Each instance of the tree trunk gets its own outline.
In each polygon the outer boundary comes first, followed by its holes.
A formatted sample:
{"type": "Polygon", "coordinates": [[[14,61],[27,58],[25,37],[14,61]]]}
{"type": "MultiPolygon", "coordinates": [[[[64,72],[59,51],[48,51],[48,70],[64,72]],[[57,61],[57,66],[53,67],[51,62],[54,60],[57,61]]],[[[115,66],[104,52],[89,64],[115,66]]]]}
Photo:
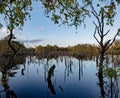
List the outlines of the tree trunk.
{"type": "Polygon", "coordinates": [[[99,81],[99,85],[101,94],[101,98],[105,98],[105,93],[104,86],[103,73],[100,69],[99,72],[98,77],[99,81]]]}
{"type": "Polygon", "coordinates": [[[8,44],[9,46],[12,50],[15,56],[16,53],[16,50],[12,44],[11,42],[12,42],[13,33],[13,29],[10,29],[10,36],[8,40],[8,44]]]}

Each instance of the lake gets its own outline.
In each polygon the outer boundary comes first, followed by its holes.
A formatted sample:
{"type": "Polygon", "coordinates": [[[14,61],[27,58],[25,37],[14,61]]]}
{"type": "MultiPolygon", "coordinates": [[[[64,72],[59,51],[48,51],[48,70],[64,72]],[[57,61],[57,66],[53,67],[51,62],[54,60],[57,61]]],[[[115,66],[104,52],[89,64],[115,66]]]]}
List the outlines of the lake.
{"type": "MultiPolygon", "coordinates": [[[[102,95],[105,98],[120,98],[120,94],[119,89],[120,84],[119,77],[116,79],[103,76],[103,81],[99,78],[97,74],[98,72],[98,68],[96,65],[96,58],[83,59],[79,59],[74,57],[68,56],[59,56],[55,58],[40,58],[36,56],[21,56],[12,61],[9,62],[8,58],[4,59],[1,59],[0,72],[0,98],[12,98],[13,95],[13,98],[103,98],[102,95]]],[[[116,63],[117,59],[119,62],[120,57],[118,56],[114,56],[114,62],[111,56],[108,56],[106,60],[105,61],[106,67],[115,65],[116,63]]],[[[115,66],[113,67],[116,68],[115,66]]]]}

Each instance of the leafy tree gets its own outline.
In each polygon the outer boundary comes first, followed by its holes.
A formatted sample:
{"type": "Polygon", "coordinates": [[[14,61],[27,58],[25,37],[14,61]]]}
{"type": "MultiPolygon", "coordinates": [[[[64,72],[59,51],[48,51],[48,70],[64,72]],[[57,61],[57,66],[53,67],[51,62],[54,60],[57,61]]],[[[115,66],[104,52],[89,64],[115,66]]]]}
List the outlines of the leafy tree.
{"type": "Polygon", "coordinates": [[[45,52],[45,51],[44,47],[39,45],[39,46],[36,47],[35,50],[36,53],[45,52]]]}
{"type": "Polygon", "coordinates": [[[52,18],[50,19],[53,20],[54,23],[59,24],[57,23],[62,24],[68,24],[70,26],[75,25],[73,26],[77,26],[76,27],[80,25],[84,22],[86,18],[91,16],[93,14],[91,13],[93,9],[92,10],[92,6],[96,8],[97,7],[101,8],[102,9],[97,11],[100,13],[104,13],[107,21],[106,22],[107,25],[113,25],[114,19],[115,14],[116,16],[117,10],[117,5],[119,5],[120,4],[120,0],[96,0],[98,1],[94,0],[63,0],[65,1],[61,0],[40,0],[42,3],[45,9],[45,13],[48,18],[52,18]]]}
{"type": "MultiPolygon", "coordinates": [[[[1,0],[0,3],[0,14],[3,14],[4,19],[6,23],[6,26],[9,31],[8,32],[10,33],[8,43],[11,49],[13,50],[14,54],[16,53],[18,49],[16,50],[12,44],[11,44],[13,37],[13,30],[17,28],[21,29],[22,25],[23,26],[27,16],[30,16],[29,11],[30,9],[31,11],[31,7],[32,1],[30,0],[25,1],[23,0],[1,0]]],[[[0,26],[1,28],[1,24],[0,26]]]]}
{"type": "Polygon", "coordinates": [[[86,5],[80,1],[80,3],[76,1],[78,0],[40,0],[42,3],[45,9],[45,15],[50,18],[51,18],[52,21],[56,24],[68,24],[66,25],[70,26],[74,25],[77,29],[77,26],[82,25],[80,24],[84,23],[84,20],[86,16],[89,16],[89,12],[90,11],[86,10],[87,5],[86,5]],[[80,6],[80,4],[81,3],[84,5],[80,6]]]}
{"type": "MultiPolygon", "coordinates": [[[[106,33],[105,27],[109,26],[113,26],[114,24],[114,19],[116,14],[120,14],[116,12],[119,6],[120,2],[120,0],[85,0],[64,0],[66,1],[58,0],[41,0],[45,8],[45,13],[47,17],[51,18],[51,21],[52,19],[54,23],[59,24],[68,24],[66,25],[70,26],[74,25],[77,28],[79,26],[83,23],[84,24],[85,19],[86,19],[91,16],[95,17],[96,20],[94,21],[93,22],[95,26],[94,38],[95,38],[99,45],[100,46],[98,48],[100,57],[99,55],[100,64],[98,65],[102,66],[100,69],[103,67],[104,55],[105,57],[106,52],[109,48],[114,42],[116,39],[116,38],[120,31],[119,27],[117,32],[113,32],[116,34],[113,36],[113,40],[109,39],[106,41],[105,42],[105,37],[107,36],[110,31],[109,29],[106,33]]],[[[75,47],[74,49],[78,48],[79,47],[75,47]]]]}
{"type": "Polygon", "coordinates": [[[113,53],[111,54],[120,53],[120,40],[116,40],[113,44],[108,50],[108,53],[113,53]]]}
{"type": "Polygon", "coordinates": [[[9,51],[9,46],[8,48],[7,40],[1,40],[0,43],[0,53],[5,53],[9,51]]]}

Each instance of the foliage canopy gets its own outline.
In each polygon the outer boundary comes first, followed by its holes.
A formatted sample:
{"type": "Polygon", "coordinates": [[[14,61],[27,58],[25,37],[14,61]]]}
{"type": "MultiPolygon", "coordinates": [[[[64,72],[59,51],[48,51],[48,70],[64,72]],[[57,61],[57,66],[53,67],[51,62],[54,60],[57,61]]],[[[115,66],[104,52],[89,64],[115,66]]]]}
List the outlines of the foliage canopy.
{"type": "MultiPolygon", "coordinates": [[[[42,3],[44,8],[45,8],[45,15],[49,18],[56,24],[68,24],[66,25],[70,26],[74,25],[76,27],[84,23],[84,20],[88,17],[90,17],[92,9],[91,8],[91,7],[95,7],[96,9],[100,9],[99,12],[100,13],[104,13],[107,20],[107,24],[109,25],[113,25],[114,19],[114,17],[117,13],[117,7],[120,3],[120,0],[97,0],[99,1],[93,0],[1,0],[0,3],[0,14],[3,14],[6,22],[7,27],[10,28],[14,28],[23,26],[25,21],[28,15],[30,18],[30,12],[28,11],[32,10],[32,3],[38,1],[42,3]],[[10,17],[11,16],[13,17],[10,17]]],[[[0,23],[0,28],[2,25],[2,23],[0,23]]]]}

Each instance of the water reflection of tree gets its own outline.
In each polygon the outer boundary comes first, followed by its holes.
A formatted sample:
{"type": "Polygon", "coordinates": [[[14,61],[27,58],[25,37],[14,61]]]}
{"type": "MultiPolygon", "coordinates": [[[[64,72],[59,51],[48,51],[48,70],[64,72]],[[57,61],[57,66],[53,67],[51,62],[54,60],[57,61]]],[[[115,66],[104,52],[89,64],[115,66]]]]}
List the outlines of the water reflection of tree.
{"type": "Polygon", "coordinates": [[[103,77],[103,73],[101,76],[98,76],[99,82],[98,84],[100,88],[100,98],[119,98],[118,93],[119,95],[119,84],[118,79],[111,78],[107,78],[103,77]],[[105,82],[105,80],[106,80],[106,81],[105,82]]]}
{"type": "MultiPolygon", "coordinates": [[[[64,61],[65,65],[64,77],[64,81],[66,81],[67,77],[71,76],[69,75],[71,74],[75,74],[73,72],[73,68],[75,65],[74,60],[76,59],[74,58],[70,56],[65,56],[64,59],[65,63],[64,61]]],[[[83,68],[84,70],[83,61],[85,59],[79,58],[77,59],[78,61],[78,69],[79,75],[78,73],[79,77],[79,82],[81,79],[82,76],[83,78],[83,68]]]]}
{"type": "Polygon", "coordinates": [[[102,69],[98,68],[98,74],[97,74],[99,82],[98,83],[98,84],[100,88],[100,98],[119,98],[119,97],[118,95],[120,90],[119,89],[119,81],[118,66],[115,64],[118,64],[119,61],[118,58],[119,60],[118,56],[114,56],[113,58],[113,55],[106,55],[103,63],[104,65],[104,67],[102,71],[100,70],[102,69]]]}
{"type": "Polygon", "coordinates": [[[14,70],[19,69],[19,66],[16,65],[25,63],[25,57],[23,56],[18,56],[20,57],[16,56],[14,59],[13,56],[9,57],[5,57],[3,56],[0,60],[0,71],[2,74],[1,81],[2,85],[4,88],[4,90],[1,90],[0,93],[2,94],[4,91],[6,95],[6,98],[12,98],[10,97],[15,98],[17,98],[17,96],[15,92],[13,92],[15,91],[11,89],[9,84],[8,83],[10,77],[14,77],[16,73],[14,70]]]}
{"type": "Polygon", "coordinates": [[[70,74],[73,74],[73,72],[72,68],[73,64],[72,57],[66,56],[64,58],[65,66],[64,77],[64,81],[66,81],[66,78],[69,77],[70,74]]]}
{"type": "Polygon", "coordinates": [[[2,85],[3,86],[5,90],[2,91],[5,91],[6,95],[6,98],[10,98],[10,96],[13,98],[17,98],[17,96],[15,92],[13,91],[15,90],[11,90],[9,85],[8,84],[8,80],[9,76],[16,74],[14,73],[10,73],[6,71],[8,70],[4,70],[3,72],[2,70],[2,77],[1,81],[2,85]]]}
{"type": "Polygon", "coordinates": [[[83,60],[81,59],[79,59],[79,82],[81,79],[82,76],[83,78],[83,60]]]}
{"type": "Polygon", "coordinates": [[[38,55],[35,57],[39,60],[39,64],[41,60],[44,68],[44,72],[45,82],[47,79],[47,74],[50,66],[48,65],[51,65],[50,62],[52,59],[56,60],[57,64],[58,64],[60,59],[61,62],[63,63],[64,60],[65,66],[64,77],[64,81],[66,81],[66,78],[70,76],[70,74],[73,74],[73,69],[74,63],[73,58],[78,60],[79,62],[78,61],[79,70],[78,68],[79,72],[79,81],[83,75],[83,60],[96,60],[94,59],[95,57],[96,56],[89,53],[88,55],[86,54],[83,55],[79,54],[72,55],[72,56],[69,54],[64,55],[64,53],[59,54],[61,53],[56,53],[53,55],[54,54],[49,55],[51,54],[46,55],[48,54],[44,55],[46,54],[42,55],[38,55]],[[59,60],[57,59],[59,58],[59,60]]]}
{"type": "Polygon", "coordinates": [[[51,77],[55,75],[54,74],[55,65],[52,65],[49,70],[48,72],[47,81],[49,90],[50,88],[51,94],[52,92],[55,96],[56,92],[54,88],[54,85],[52,84],[51,77]]]}

